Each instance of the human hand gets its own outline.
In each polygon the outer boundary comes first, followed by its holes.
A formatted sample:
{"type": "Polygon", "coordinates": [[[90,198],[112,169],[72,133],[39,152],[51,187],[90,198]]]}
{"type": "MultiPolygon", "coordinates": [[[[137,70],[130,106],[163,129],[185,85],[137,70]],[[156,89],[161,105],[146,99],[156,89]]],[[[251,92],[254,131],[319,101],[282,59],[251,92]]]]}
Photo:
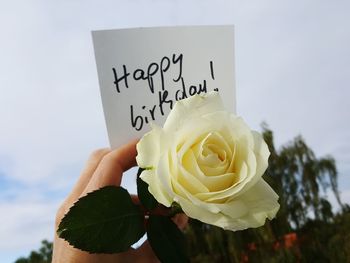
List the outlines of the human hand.
{"type": "MultiPolygon", "coordinates": [[[[108,185],[113,185],[120,186],[122,178],[123,172],[136,165],[136,147],[137,139],[113,151],[106,149],[97,150],[91,155],[78,181],[69,195],[58,210],[56,217],[55,230],[64,216],[70,208],[79,198],[84,196],[88,193],[108,185]]],[[[58,237],[55,232],[53,248],[53,263],[65,262],[69,263],[73,262],[78,263],[82,262],[87,263],[93,263],[98,262],[107,263],[111,262],[116,263],[121,262],[126,263],[130,262],[135,263],[155,263],[159,261],[153,252],[147,240],[143,245],[136,249],[131,248],[126,252],[115,254],[91,254],[72,247],[68,242],[58,237]]],[[[186,215],[182,214],[177,214],[173,219],[179,228],[183,229],[187,224],[188,219],[186,215]]],[[[133,200],[136,204],[139,202],[137,197],[133,195],[133,200]]]]}

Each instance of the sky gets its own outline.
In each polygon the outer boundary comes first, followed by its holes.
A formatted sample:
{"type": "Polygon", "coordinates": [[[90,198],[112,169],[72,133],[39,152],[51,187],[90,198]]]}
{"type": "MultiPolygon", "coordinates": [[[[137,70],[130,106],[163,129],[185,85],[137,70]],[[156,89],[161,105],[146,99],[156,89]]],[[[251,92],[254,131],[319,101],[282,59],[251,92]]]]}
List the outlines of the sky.
{"type": "MultiPolygon", "coordinates": [[[[155,26],[235,24],[235,48],[237,111],[252,128],[259,130],[262,121],[266,121],[275,133],[276,144],[280,146],[301,134],[318,157],[330,155],[336,159],[342,200],[350,204],[350,113],[348,103],[350,96],[350,30],[349,1],[301,0],[286,1],[270,0],[233,1],[219,0],[163,0],[87,1],[69,0],[55,1],[15,0],[0,2],[0,209],[0,262],[11,262],[39,247],[42,239],[52,240],[54,219],[57,208],[73,186],[88,156],[95,149],[109,146],[100,97],[90,30],[155,26]]],[[[127,174],[123,183],[131,192],[135,191],[133,170],[127,174]]],[[[331,194],[328,199],[334,203],[334,198],[331,194]]]]}

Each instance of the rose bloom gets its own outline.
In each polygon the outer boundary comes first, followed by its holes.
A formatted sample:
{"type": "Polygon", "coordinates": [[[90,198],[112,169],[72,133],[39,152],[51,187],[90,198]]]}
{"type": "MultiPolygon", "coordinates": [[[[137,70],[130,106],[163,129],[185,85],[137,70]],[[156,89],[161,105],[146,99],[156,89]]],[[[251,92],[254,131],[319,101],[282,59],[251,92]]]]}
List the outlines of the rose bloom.
{"type": "Polygon", "coordinates": [[[149,185],[149,191],[157,201],[167,207],[171,206],[174,201],[180,205],[185,214],[200,221],[230,230],[240,230],[252,227],[258,227],[264,224],[266,218],[272,219],[279,209],[278,196],[262,178],[268,164],[269,150],[261,135],[248,127],[240,117],[226,111],[218,93],[213,92],[204,96],[196,95],[177,102],[168,116],[163,128],[153,125],[151,131],[144,135],[137,145],[137,162],[140,168],[145,168],[141,175],[141,179],[149,185]]]}

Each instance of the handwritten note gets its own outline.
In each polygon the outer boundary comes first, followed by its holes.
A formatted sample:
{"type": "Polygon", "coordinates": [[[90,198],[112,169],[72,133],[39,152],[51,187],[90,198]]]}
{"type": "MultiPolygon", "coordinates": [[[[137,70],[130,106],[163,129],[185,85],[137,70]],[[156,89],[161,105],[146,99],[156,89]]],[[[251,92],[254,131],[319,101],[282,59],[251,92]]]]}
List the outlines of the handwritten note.
{"type": "Polygon", "coordinates": [[[175,102],[193,95],[204,93],[214,90],[219,92],[227,108],[235,113],[234,45],[234,33],[233,26],[186,26],[180,27],[143,28],[94,31],[92,33],[99,81],[102,101],[111,148],[115,148],[134,138],[139,138],[150,129],[150,122],[162,125],[175,102]]]}

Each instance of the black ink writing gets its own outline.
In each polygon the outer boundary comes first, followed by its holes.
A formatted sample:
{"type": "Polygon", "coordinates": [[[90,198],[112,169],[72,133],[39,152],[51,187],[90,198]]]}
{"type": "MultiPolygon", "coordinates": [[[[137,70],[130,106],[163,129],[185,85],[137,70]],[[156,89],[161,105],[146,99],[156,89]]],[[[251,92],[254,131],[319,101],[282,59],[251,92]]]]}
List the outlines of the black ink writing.
{"type": "Polygon", "coordinates": [[[211,77],[214,81],[215,80],[214,73],[213,65],[213,61],[210,61],[210,65],[211,77]]]}
{"type": "MultiPolygon", "coordinates": [[[[155,89],[154,84],[154,78],[160,71],[161,85],[161,89],[165,91],[165,83],[164,74],[169,70],[170,66],[178,67],[178,73],[177,77],[172,80],[176,82],[179,81],[182,75],[182,71],[183,55],[181,54],[177,55],[173,54],[171,60],[169,57],[165,56],[162,58],[159,64],[155,62],[150,63],[146,70],[139,68],[135,69],[132,73],[132,77],[134,81],[146,80],[150,91],[154,93],[155,89]]],[[[123,73],[121,77],[118,77],[117,71],[114,67],[112,68],[114,79],[114,83],[116,86],[117,93],[121,93],[120,82],[124,80],[124,84],[127,89],[128,87],[128,79],[131,74],[126,67],[126,65],[123,65],[123,73]]]]}
{"type": "Polygon", "coordinates": [[[114,76],[115,79],[114,84],[116,85],[116,89],[118,93],[120,93],[119,82],[123,80],[124,80],[124,84],[126,88],[128,88],[128,84],[127,77],[131,74],[127,72],[127,70],[126,65],[123,65],[123,73],[122,77],[118,78],[118,76],[115,68],[112,68],[112,69],[114,76]]]}
{"type": "MultiPolygon", "coordinates": [[[[130,117],[131,125],[136,131],[140,131],[147,124],[151,121],[155,121],[159,117],[163,116],[174,107],[175,102],[197,94],[208,93],[208,87],[207,80],[203,79],[196,83],[187,84],[185,80],[185,76],[183,76],[183,68],[184,58],[183,54],[172,54],[172,56],[163,56],[159,62],[151,62],[145,69],[139,68],[129,71],[125,64],[123,65],[121,74],[118,74],[117,69],[113,67],[112,69],[115,88],[118,93],[122,93],[124,91],[123,87],[129,89],[129,80],[131,79],[135,81],[144,81],[144,86],[148,87],[149,91],[156,96],[157,103],[150,106],[146,106],[130,105],[130,117]]],[[[209,61],[210,78],[215,81],[214,66],[213,60],[209,61]]],[[[218,87],[213,87],[212,90],[218,91],[218,87]]]]}

